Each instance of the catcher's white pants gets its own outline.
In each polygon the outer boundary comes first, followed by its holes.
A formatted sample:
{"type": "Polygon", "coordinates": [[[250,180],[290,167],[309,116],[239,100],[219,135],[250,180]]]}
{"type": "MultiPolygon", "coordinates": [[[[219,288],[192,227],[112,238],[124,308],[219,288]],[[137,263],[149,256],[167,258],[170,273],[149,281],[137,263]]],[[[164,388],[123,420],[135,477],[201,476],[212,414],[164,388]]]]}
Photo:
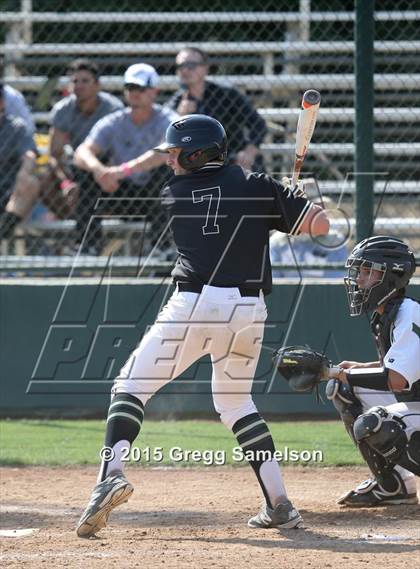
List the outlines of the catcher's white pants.
{"type": "MultiPolygon", "coordinates": [[[[399,403],[392,392],[373,390],[354,386],[354,393],[361,402],[364,413],[373,407],[378,406],[382,406],[386,408],[388,412],[394,414],[403,419],[407,426],[406,433],[409,439],[414,431],[420,431],[420,402],[399,403]]],[[[410,487],[415,488],[415,475],[399,466],[395,466],[407,486],[407,481],[411,479],[410,487]]]]}
{"type": "Polygon", "coordinates": [[[420,402],[412,402],[402,403],[398,402],[394,394],[388,391],[380,391],[363,388],[355,386],[353,389],[355,394],[362,404],[363,412],[366,412],[373,407],[380,406],[386,407],[388,412],[394,414],[403,419],[407,427],[406,431],[408,436],[410,437],[412,432],[420,429],[420,402]]]}
{"type": "Polygon", "coordinates": [[[267,314],[265,302],[262,294],[258,297],[241,297],[238,289],[204,286],[201,294],[175,291],[150,329],[130,356],[114,383],[113,393],[124,392],[138,397],[144,405],[160,389],[178,376],[201,357],[209,354],[212,362],[212,389],[214,405],[224,424],[230,429],[240,418],[257,411],[250,394],[261,347],[267,314]]]}

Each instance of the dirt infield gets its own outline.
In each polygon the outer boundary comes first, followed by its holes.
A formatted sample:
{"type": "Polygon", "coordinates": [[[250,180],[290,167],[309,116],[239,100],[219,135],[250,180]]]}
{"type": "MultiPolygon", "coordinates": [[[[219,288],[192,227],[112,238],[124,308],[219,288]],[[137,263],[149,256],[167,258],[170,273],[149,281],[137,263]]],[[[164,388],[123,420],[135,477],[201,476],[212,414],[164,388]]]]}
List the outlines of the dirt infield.
{"type": "Polygon", "coordinates": [[[0,537],[3,567],[49,567],[154,568],[159,566],[195,569],[256,567],[289,569],[338,567],[345,569],[368,566],[373,569],[384,566],[412,569],[419,560],[420,532],[420,506],[403,506],[358,510],[341,509],[335,503],[335,498],[363,479],[367,470],[360,468],[285,468],[284,473],[290,496],[303,515],[306,530],[252,530],[246,526],[247,518],[259,509],[260,496],[251,468],[214,467],[189,469],[127,469],[128,478],[135,486],[135,491],[129,502],[113,512],[107,528],[100,533],[99,539],[81,540],[75,535],[74,526],[87,501],[96,476],[95,468],[4,468],[0,469],[1,507],[1,530],[36,529],[29,536],[0,537]]]}

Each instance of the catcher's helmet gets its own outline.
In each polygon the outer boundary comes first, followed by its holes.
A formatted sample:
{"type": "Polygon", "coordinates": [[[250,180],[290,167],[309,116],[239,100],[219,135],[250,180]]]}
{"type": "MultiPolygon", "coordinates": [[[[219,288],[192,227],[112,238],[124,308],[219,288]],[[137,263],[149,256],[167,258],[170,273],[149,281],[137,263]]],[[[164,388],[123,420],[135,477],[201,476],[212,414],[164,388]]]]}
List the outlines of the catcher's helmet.
{"type": "Polygon", "coordinates": [[[365,312],[374,310],[389,299],[399,290],[404,288],[408,283],[415,270],[415,261],[414,254],[402,240],[393,237],[383,236],[376,236],[365,239],[356,245],[346,262],[347,275],[344,279],[348,298],[351,316],[357,316],[365,312]],[[360,287],[358,281],[361,269],[368,270],[371,277],[373,271],[379,271],[379,277],[373,282],[371,278],[366,279],[370,286],[360,287]]]}
{"type": "Polygon", "coordinates": [[[182,149],[178,157],[178,161],[181,167],[187,170],[194,170],[200,168],[209,161],[214,160],[225,161],[227,154],[227,140],[226,133],[222,125],[215,119],[206,115],[196,114],[192,114],[183,117],[174,121],[168,126],[165,137],[165,142],[154,148],[155,151],[162,152],[167,152],[171,148],[180,148],[182,149]]]}

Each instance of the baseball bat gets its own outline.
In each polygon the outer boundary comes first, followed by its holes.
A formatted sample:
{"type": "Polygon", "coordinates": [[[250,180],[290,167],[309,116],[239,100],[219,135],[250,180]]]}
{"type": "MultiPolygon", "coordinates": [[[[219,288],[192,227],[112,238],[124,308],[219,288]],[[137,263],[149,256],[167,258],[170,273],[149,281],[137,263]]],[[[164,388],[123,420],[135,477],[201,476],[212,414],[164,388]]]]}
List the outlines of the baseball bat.
{"type": "Polygon", "coordinates": [[[305,92],[302,99],[301,108],[297,126],[295,152],[295,158],[292,176],[292,189],[296,186],[304,159],[314,131],[321,99],[320,93],[314,89],[310,89],[305,92]]]}

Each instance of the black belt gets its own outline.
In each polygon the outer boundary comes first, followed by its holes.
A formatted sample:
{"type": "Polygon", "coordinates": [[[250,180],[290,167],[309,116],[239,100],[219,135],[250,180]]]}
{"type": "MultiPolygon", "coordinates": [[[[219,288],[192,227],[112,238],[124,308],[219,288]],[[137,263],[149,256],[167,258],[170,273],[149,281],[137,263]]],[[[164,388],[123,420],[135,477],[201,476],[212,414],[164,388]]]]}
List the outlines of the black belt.
{"type": "MultiPolygon", "coordinates": [[[[191,292],[199,294],[201,293],[204,285],[184,282],[178,282],[177,285],[179,292],[191,292]]],[[[237,288],[239,291],[242,297],[260,297],[260,289],[253,289],[241,286],[238,287],[219,287],[222,288],[237,288]]]]}

